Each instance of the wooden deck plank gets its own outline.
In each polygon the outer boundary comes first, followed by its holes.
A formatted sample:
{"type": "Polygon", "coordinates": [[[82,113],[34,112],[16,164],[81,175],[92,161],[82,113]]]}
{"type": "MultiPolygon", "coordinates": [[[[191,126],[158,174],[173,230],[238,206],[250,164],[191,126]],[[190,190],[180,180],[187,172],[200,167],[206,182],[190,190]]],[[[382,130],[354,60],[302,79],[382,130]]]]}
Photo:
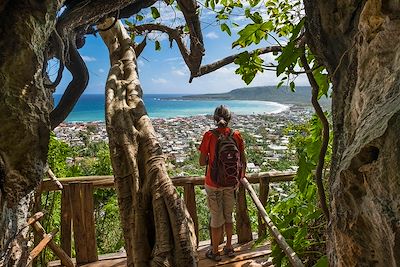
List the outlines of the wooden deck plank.
{"type": "MultiPolygon", "coordinates": [[[[256,262],[262,262],[264,266],[272,266],[272,262],[269,261],[268,258],[271,252],[270,246],[269,242],[261,246],[253,248],[254,241],[249,242],[241,245],[237,244],[233,245],[235,250],[235,257],[232,258],[222,255],[222,260],[219,262],[215,262],[210,260],[205,257],[205,253],[209,247],[209,241],[204,241],[199,243],[198,252],[199,262],[198,267],[218,266],[225,267],[238,267],[253,266],[251,267],[261,266],[261,264],[256,262]]],[[[124,251],[119,253],[114,253],[102,255],[99,255],[99,260],[96,262],[80,265],[80,267],[127,267],[126,255],[124,251]]],[[[61,266],[59,261],[49,262],[48,267],[57,267],[61,266]]],[[[221,255],[222,251],[224,243],[220,247],[221,255]]],[[[72,260],[76,263],[75,259],[72,260]]]]}

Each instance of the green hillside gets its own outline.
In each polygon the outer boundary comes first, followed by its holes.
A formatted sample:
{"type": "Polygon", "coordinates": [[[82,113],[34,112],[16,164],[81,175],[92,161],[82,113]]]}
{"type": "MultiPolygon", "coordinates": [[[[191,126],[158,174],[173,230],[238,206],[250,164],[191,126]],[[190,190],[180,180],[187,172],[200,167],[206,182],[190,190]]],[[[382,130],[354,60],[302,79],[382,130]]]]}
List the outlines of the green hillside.
{"type": "MultiPolygon", "coordinates": [[[[269,101],[288,104],[302,104],[311,105],[311,88],[307,86],[297,86],[295,92],[291,92],[289,88],[283,87],[279,88],[279,89],[274,86],[266,86],[262,87],[257,87],[241,88],[235,89],[229,92],[216,94],[186,95],[181,98],[186,99],[216,99],[239,100],[258,100],[269,101]]],[[[319,101],[326,105],[331,100],[324,97],[319,101]]]]}

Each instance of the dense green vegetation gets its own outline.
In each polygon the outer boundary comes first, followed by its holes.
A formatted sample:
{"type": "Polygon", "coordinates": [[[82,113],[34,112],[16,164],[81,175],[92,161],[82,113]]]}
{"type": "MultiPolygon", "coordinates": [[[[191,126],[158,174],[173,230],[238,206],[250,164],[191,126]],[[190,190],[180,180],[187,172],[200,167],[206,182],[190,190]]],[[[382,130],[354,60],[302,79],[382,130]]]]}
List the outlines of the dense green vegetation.
{"type": "MultiPolygon", "coordinates": [[[[296,149],[298,166],[299,168],[293,186],[287,187],[284,193],[272,195],[269,200],[270,204],[267,207],[267,211],[278,228],[285,237],[289,245],[292,247],[307,266],[328,266],[325,245],[325,235],[326,219],[318,205],[317,188],[314,182],[314,171],[318,161],[320,144],[322,143],[321,137],[322,125],[315,115],[307,124],[287,127],[287,130],[295,133],[291,139],[290,145],[296,149]]],[[[276,266],[290,266],[281,249],[274,242],[272,255],[276,266]]],[[[325,160],[330,161],[330,149],[325,160]]]]}

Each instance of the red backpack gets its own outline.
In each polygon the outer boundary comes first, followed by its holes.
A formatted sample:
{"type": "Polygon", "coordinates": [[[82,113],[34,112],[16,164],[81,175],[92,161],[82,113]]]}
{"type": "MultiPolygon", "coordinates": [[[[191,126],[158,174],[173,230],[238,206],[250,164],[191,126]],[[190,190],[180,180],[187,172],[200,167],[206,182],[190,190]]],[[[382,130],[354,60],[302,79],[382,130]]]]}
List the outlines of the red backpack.
{"type": "Polygon", "coordinates": [[[221,187],[227,187],[236,186],[240,178],[241,170],[242,166],[241,161],[241,154],[238,148],[237,143],[233,136],[233,132],[231,129],[228,135],[221,134],[215,129],[211,131],[218,139],[216,144],[215,151],[215,156],[213,161],[211,165],[210,173],[211,179],[215,184],[221,187]]]}

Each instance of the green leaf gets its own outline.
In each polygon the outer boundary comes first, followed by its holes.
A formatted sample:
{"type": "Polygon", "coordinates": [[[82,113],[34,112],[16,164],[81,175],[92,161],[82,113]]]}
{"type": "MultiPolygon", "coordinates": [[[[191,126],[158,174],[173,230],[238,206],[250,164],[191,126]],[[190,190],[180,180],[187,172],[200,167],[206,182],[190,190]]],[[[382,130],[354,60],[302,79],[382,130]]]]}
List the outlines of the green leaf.
{"type": "Polygon", "coordinates": [[[294,242],[293,242],[296,248],[299,247],[304,246],[305,238],[307,234],[307,229],[305,226],[304,228],[300,228],[298,232],[296,233],[294,238],[294,242]]]}
{"type": "Polygon", "coordinates": [[[226,14],[222,13],[220,14],[219,14],[216,16],[218,20],[226,20],[230,17],[226,14]]]}
{"type": "Polygon", "coordinates": [[[161,49],[160,42],[156,40],[155,43],[155,49],[156,51],[160,51],[161,49]]]}
{"type": "Polygon", "coordinates": [[[228,32],[227,33],[230,37],[231,35],[231,31],[227,24],[224,23],[220,25],[222,31],[228,32]]]}
{"type": "Polygon", "coordinates": [[[252,7],[256,6],[257,5],[258,5],[261,0],[250,0],[249,2],[252,7]]]}
{"type": "Polygon", "coordinates": [[[251,13],[249,8],[246,8],[245,11],[245,15],[248,19],[251,15],[251,13]]]}
{"type": "Polygon", "coordinates": [[[309,216],[306,217],[306,220],[314,220],[320,217],[322,213],[321,210],[317,210],[312,213],[307,215],[309,216]]]}
{"type": "Polygon", "coordinates": [[[255,12],[255,13],[250,16],[250,17],[254,23],[259,24],[260,24],[264,21],[263,20],[260,14],[258,13],[260,12],[255,12]]]}
{"type": "Polygon", "coordinates": [[[299,48],[295,48],[295,43],[294,41],[290,41],[282,50],[282,51],[281,55],[277,58],[278,63],[279,63],[277,67],[277,76],[278,76],[284,72],[287,68],[297,62],[298,58],[301,56],[302,52],[303,51],[299,48]]]}
{"type": "Polygon", "coordinates": [[[215,0],[210,0],[210,5],[213,10],[215,9],[215,0]]]}
{"type": "Polygon", "coordinates": [[[151,13],[153,18],[156,19],[160,17],[160,14],[157,8],[155,7],[151,7],[151,13]]]}
{"type": "Polygon", "coordinates": [[[252,44],[258,44],[272,28],[272,23],[273,22],[270,21],[259,24],[249,24],[244,28],[240,31],[238,33],[240,37],[232,44],[232,48],[239,46],[243,48],[252,44]]]}
{"type": "Polygon", "coordinates": [[[187,24],[186,24],[183,29],[184,34],[185,33],[189,33],[189,28],[187,24]]]}
{"type": "Polygon", "coordinates": [[[284,81],[282,80],[278,83],[277,88],[279,88],[283,85],[284,81]]]}
{"type": "Polygon", "coordinates": [[[124,20],[124,22],[129,28],[133,28],[136,26],[134,24],[127,20],[124,20]]]}
{"type": "Polygon", "coordinates": [[[305,156],[306,155],[301,155],[299,159],[298,165],[299,165],[295,179],[296,184],[301,192],[304,194],[306,191],[306,187],[307,189],[309,174],[310,176],[313,167],[307,160],[305,156]]]}
{"type": "Polygon", "coordinates": [[[142,15],[138,14],[136,16],[136,20],[138,21],[142,21],[144,18],[142,15]]]}
{"type": "Polygon", "coordinates": [[[326,255],[325,255],[321,257],[316,263],[313,267],[327,267],[329,266],[328,259],[326,255]]]}
{"type": "Polygon", "coordinates": [[[329,85],[329,78],[327,74],[326,73],[322,73],[326,70],[322,67],[319,68],[313,71],[313,75],[318,85],[319,89],[318,99],[322,96],[324,95],[328,97],[329,85]]]}
{"type": "Polygon", "coordinates": [[[305,18],[301,19],[299,23],[293,28],[292,33],[290,40],[293,40],[297,38],[299,33],[300,33],[301,29],[304,27],[304,23],[305,19],[303,19],[305,18]]]}
{"type": "Polygon", "coordinates": [[[259,72],[263,72],[262,64],[264,61],[259,57],[257,53],[250,54],[247,52],[242,52],[234,61],[235,64],[239,65],[239,68],[235,70],[235,73],[241,75],[246,84],[248,84],[254,79],[255,75],[259,72]]]}
{"type": "Polygon", "coordinates": [[[290,84],[290,90],[293,92],[295,92],[295,85],[294,81],[291,81],[290,84]]]}

